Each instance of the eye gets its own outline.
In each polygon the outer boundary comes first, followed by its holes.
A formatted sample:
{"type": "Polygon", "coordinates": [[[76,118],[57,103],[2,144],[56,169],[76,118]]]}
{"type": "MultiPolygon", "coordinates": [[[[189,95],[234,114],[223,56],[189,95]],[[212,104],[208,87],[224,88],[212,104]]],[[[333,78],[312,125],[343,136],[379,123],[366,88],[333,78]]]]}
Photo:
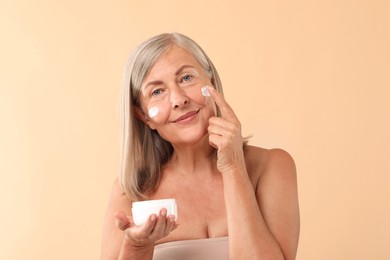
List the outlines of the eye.
{"type": "Polygon", "coordinates": [[[194,78],[190,75],[186,75],[182,77],[182,82],[186,83],[187,82],[191,81],[192,78],[194,78]]]}
{"type": "Polygon", "coordinates": [[[162,94],[162,89],[156,89],[152,92],[152,96],[157,96],[162,94]]]}

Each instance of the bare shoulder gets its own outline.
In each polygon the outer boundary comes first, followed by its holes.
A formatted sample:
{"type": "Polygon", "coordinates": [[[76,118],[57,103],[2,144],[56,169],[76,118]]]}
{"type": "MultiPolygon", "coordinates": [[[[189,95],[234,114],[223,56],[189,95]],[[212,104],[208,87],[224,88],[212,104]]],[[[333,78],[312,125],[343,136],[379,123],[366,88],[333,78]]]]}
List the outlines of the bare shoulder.
{"type": "Polygon", "coordinates": [[[289,153],[281,149],[272,149],[268,150],[254,147],[249,147],[246,158],[248,159],[248,163],[256,166],[259,170],[255,185],[256,195],[257,200],[265,221],[269,228],[281,247],[286,259],[295,259],[298,244],[300,229],[299,203],[298,199],[297,180],[295,165],[293,158],[289,153]]]}
{"type": "Polygon", "coordinates": [[[114,182],[112,186],[111,192],[109,198],[108,205],[106,213],[106,220],[110,221],[115,220],[115,214],[120,211],[124,213],[128,216],[131,216],[131,207],[132,201],[128,198],[124,192],[120,183],[119,179],[117,178],[114,182]]]}
{"type": "Polygon", "coordinates": [[[251,179],[254,180],[258,180],[266,175],[279,175],[287,175],[283,177],[286,177],[289,175],[293,178],[297,177],[296,176],[295,163],[291,155],[287,151],[278,148],[274,149],[267,149],[248,145],[245,149],[246,166],[251,179]]]}
{"type": "Polygon", "coordinates": [[[245,149],[245,157],[247,162],[251,165],[258,165],[260,164],[264,166],[268,166],[271,164],[277,163],[277,164],[282,162],[294,165],[294,161],[291,155],[286,151],[282,149],[278,148],[271,149],[267,149],[255,146],[248,145],[245,149]]]}
{"type": "Polygon", "coordinates": [[[127,197],[122,188],[120,182],[118,178],[114,181],[111,192],[110,199],[109,203],[112,204],[116,205],[120,207],[124,210],[128,209],[128,207],[131,207],[131,200],[127,197]]]}
{"type": "Polygon", "coordinates": [[[125,195],[118,179],[116,179],[113,184],[105,216],[104,224],[103,228],[102,247],[102,259],[116,259],[119,254],[120,247],[122,243],[124,236],[123,232],[117,228],[116,223],[116,213],[120,211],[129,216],[131,215],[131,200],[125,195]]]}

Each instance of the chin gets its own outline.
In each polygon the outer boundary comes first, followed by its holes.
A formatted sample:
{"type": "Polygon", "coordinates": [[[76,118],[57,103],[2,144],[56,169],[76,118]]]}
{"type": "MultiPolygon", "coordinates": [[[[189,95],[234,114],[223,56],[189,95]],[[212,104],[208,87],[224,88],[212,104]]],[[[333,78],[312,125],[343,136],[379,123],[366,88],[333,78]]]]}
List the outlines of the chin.
{"type": "Polygon", "coordinates": [[[206,138],[208,143],[208,135],[207,131],[205,132],[200,132],[196,133],[193,131],[190,132],[190,133],[183,135],[184,133],[177,136],[177,138],[170,143],[175,144],[181,144],[192,145],[196,145],[205,140],[206,138]]]}

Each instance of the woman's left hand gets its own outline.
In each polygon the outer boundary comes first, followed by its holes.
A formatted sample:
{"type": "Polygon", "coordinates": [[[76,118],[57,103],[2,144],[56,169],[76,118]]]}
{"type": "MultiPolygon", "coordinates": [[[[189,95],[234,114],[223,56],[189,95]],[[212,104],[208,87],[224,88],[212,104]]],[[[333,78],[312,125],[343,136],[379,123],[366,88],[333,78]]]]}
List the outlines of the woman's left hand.
{"type": "Polygon", "coordinates": [[[241,124],[230,105],[225,100],[221,94],[212,87],[207,87],[211,97],[220,110],[222,116],[218,117],[211,117],[209,120],[209,125],[208,129],[209,135],[209,143],[217,149],[217,167],[220,172],[223,173],[242,168],[245,168],[245,163],[243,151],[243,140],[241,132],[241,124]]]}

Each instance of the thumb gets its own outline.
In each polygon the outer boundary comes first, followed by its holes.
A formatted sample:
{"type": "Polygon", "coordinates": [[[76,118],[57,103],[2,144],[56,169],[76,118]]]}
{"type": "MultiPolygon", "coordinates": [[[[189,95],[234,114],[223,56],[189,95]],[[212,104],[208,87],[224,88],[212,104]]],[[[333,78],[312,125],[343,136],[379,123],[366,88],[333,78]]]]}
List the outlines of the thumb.
{"type": "Polygon", "coordinates": [[[115,213],[116,226],[121,230],[123,231],[129,227],[130,227],[132,223],[128,217],[121,211],[119,211],[115,213]]]}

